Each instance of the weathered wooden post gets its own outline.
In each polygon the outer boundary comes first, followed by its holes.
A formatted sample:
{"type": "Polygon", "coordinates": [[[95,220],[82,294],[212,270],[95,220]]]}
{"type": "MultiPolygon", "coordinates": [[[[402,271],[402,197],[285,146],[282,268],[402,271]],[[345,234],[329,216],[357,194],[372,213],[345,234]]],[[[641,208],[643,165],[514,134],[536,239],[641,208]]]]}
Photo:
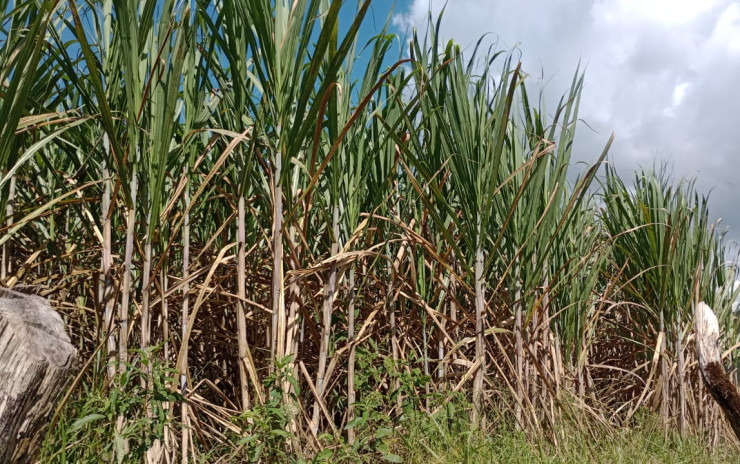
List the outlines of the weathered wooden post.
{"type": "Polygon", "coordinates": [[[720,335],[718,321],[711,308],[701,301],[695,308],[696,349],[699,361],[699,366],[704,382],[714,399],[723,411],[737,437],[740,439],[740,396],[736,388],[731,382],[724,371],[721,358],[721,350],[719,341],[720,335]]]}
{"type": "Polygon", "coordinates": [[[76,351],[64,329],[63,321],[44,298],[0,288],[0,463],[26,464],[34,461],[45,434],[49,416],[68,382],[71,367],[76,356],[76,351]]]}

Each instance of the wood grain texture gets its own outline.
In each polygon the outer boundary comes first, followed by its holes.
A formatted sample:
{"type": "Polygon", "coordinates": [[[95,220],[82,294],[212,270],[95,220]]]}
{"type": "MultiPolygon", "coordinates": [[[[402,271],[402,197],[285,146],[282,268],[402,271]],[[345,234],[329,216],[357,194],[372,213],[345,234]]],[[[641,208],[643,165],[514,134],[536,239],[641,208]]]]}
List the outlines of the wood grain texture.
{"type": "Polygon", "coordinates": [[[0,462],[22,464],[33,462],[45,435],[48,418],[68,382],[76,351],[64,329],[63,321],[44,298],[0,288],[0,462]]]}
{"type": "Polygon", "coordinates": [[[699,366],[703,380],[712,396],[722,410],[737,437],[740,439],[740,396],[736,388],[731,382],[725,372],[722,364],[720,344],[719,340],[720,336],[719,325],[716,317],[711,308],[703,302],[696,305],[695,313],[696,347],[699,360],[699,366]]]}

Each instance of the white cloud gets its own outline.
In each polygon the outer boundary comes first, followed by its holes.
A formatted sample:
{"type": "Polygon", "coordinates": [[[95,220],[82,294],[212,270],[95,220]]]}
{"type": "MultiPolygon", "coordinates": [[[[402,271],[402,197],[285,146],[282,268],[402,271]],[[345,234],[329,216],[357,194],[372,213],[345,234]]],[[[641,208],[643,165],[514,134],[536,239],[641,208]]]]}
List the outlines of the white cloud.
{"type": "Polygon", "coordinates": [[[620,16],[632,20],[645,20],[663,26],[674,27],[688,24],[694,21],[703,14],[709,12],[722,2],[718,0],[623,0],[607,3],[611,11],[610,15],[620,16]]]}
{"type": "Polygon", "coordinates": [[[715,25],[711,40],[712,44],[720,48],[724,45],[731,54],[740,54],[740,6],[736,3],[732,3],[722,12],[715,25]]]}
{"type": "Polygon", "coordinates": [[[692,85],[688,82],[682,82],[674,86],[672,106],[679,106],[684,99],[686,95],[687,89],[692,85]]]}
{"type": "Polygon", "coordinates": [[[740,213],[734,165],[740,164],[740,133],[737,115],[740,105],[740,0],[521,0],[517,2],[482,0],[413,0],[410,6],[396,16],[395,23],[402,29],[414,26],[423,32],[429,8],[434,19],[447,3],[440,33],[446,39],[453,38],[463,46],[471,48],[482,34],[491,33],[489,42],[496,42],[507,49],[517,45],[522,52],[523,68],[533,76],[544,76],[545,94],[551,109],[568,86],[579,60],[586,66],[586,84],[581,102],[580,115],[596,132],[582,126],[575,149],[577,159],[592,160],[598,155],[612,130],[617,133],[610,157],[621,170],[628,171],[640,165],[649,167],[662,161],[669,162],[676,177],[698,177],[697,186],[704,194],[712,191],[710,206],[714,216],[725,218],[722,225],[731,227],[729,238],[740,239],[740,213]]]}
{"type": "Polygon", "coordinates": [[[664,109],[663,114],[668,117],[675,117],[676,113],[676,108],[682,103],[686,96],[686,94],[692,83],[686,82],[681,82],[676,85],[673,90],[672,101],[670,106],[664,109]]]}

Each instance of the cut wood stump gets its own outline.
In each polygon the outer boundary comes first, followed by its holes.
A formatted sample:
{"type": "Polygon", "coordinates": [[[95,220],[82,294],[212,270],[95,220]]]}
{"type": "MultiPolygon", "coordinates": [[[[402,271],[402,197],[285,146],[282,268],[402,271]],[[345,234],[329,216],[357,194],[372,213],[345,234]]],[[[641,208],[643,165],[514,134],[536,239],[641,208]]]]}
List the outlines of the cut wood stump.
{"type": "Polygon", "coordinates": [[[721,356],[719,323],[715,315],[709,306],[702,302],[695,306],[696,349],[699,361],[699,366],[704,383],[714,399],[720,407],[731,426],[736,436],[740,439],[740,395],[724,371],[721,356]]]}
{"type": "Polygon", "coordinates": [[[0,463],[26,464],[34,462],[46,432],[49,415],[53,410],[69,379],[76,351],[64,329],[63,320],[44,298],[0,288],[0,463]]]}

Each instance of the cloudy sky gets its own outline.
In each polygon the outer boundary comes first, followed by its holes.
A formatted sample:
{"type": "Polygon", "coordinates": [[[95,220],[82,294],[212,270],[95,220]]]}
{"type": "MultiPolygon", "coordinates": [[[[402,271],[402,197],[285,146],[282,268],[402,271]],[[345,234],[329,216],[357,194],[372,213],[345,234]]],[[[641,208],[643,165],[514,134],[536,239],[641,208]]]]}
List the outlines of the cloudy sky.
{"type": "MultiPolygon", "coordinates": [[[[415,27],[424,29],[430,9],[434,18],[445,8],[440,34],[472,49],[481,34],[488,34],[489,43],[497,42],[501,48],[518,48],[522,54],[523,67],[531,75],[539,78],[552,107],[567,88],[579,61],[586,67],[586,85],[582,96],[580,116],[591,128],[581,125],[575,154],[582,160],[594,160],[613,130],[617,136],[609,156],[622,173],[628,174],[639,166],[668,163],[675,177],[696,177],[699,192],[710,193],[710,208],[715,218],[723,218],[723,225],[730,228],[728,238],[740,241],[740,37],[740,0],[521,0],[516,2],[491,0],[397,0],[392,24],[401,35],[415,27]]],[[[393,2],[387,0],[375,0],[370,20],[381,27],[393,2]]]]}

